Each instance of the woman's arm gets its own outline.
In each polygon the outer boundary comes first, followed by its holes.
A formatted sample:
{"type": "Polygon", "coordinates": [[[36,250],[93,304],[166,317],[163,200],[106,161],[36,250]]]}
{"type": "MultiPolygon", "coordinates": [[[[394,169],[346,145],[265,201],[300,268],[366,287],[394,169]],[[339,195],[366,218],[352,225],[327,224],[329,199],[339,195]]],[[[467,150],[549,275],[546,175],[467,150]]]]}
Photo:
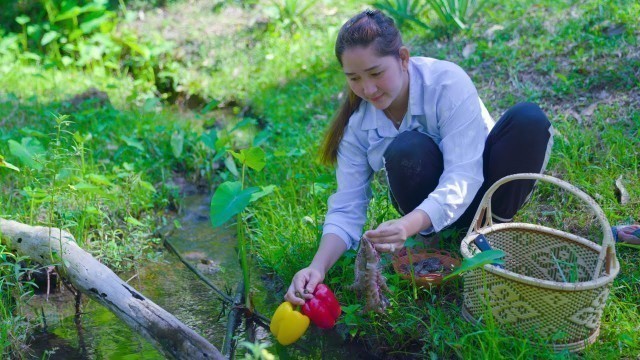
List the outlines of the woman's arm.
{"type": "Polygon", "coordinates": [[[286,294],[284,299],[296,305],[304,305],[306,299],[311,299],[316,286],[322,282],[327,272],[347,249],[346,243],[341,238],[334,234],[325,234],[322,238],[318,249],[311,263],[307,268],[303,268],[295,274],[286,294]]]}

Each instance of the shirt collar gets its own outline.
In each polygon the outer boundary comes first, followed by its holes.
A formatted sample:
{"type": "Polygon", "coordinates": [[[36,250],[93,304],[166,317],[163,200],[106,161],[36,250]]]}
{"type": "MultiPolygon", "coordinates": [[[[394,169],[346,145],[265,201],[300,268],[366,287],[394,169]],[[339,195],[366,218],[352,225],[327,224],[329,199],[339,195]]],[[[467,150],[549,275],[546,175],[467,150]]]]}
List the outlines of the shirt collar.
{"type": "MultiPolygon", "coordinates": [[[[409,101],[410,115],[424,115],[424,110],[421,105],[424,102],[420,100],[423,95],[423,83],[416,65],[413,62],[410,58],[408,70],[410,82],[409,87],[409,101]]],[[[383,129],[389,127],[394,130],[393,124],[385,120],[383,112],[377,109],[371,104],[368,102],[363,100],[363,104],[365,113],[361,127],[362,130],[383,129]]]]}

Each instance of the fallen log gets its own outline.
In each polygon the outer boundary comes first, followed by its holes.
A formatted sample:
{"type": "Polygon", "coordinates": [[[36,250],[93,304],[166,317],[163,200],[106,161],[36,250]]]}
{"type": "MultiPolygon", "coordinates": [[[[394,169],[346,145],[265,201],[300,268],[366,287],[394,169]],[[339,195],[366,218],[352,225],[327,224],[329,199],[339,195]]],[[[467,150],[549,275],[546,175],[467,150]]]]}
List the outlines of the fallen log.
{"type": "Polygon", "coordinates": [[[225,359],[218,349],[172,315],[148,299],[122,280],[107,267],[99,262],[76,244],[75,240],[71,234],[61,229],[28,225],[0,218],[0,234],[10,248],[44,265],[56,265],[59,273],[67,278],[76,288],[107,308],[126,324],[146,339],[160,352],[168,358],[181,359],[225,359]]]}

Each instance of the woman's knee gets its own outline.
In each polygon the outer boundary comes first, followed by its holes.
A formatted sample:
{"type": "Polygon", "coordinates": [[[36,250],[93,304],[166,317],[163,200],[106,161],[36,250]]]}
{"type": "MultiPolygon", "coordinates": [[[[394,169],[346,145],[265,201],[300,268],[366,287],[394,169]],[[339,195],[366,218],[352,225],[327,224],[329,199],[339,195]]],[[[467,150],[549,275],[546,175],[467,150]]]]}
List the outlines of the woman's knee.
{"type": "Polygon", "coordinates": [[[515,120],[518,130],[524,133],[531,134],[542,132],[547,132],[551,124],[548,118],[541,108],[537,104],[529,102],[521,102],[509,109],[509,115],[515,120]]]}
{"type": "Polygon", "coordinates": [[[438,155],[441,157],[440,151],[437,145],[428,135],[415,131],[405,131],[407,132],[400,133],[390,144],[385,151],[384,156],[386,162],[392,162],[398,159],[405,159],[420,158],[431,155],[438,155]]]}

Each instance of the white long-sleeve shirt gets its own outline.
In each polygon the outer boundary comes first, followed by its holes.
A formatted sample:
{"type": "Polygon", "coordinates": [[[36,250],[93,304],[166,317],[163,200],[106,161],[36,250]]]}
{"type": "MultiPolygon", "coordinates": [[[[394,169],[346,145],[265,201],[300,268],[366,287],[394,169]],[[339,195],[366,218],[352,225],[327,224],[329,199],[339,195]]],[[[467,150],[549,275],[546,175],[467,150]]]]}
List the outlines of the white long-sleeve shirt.
{"type": "Polygon", "coordinates": [[[337,181],[337,190],[329,199],[323,230],[323,234],[333,233],[346,242],[348,248],[356,249],[366,220],[367,209],[371,196],[370,182],[374,173],[384,168],[383,155],[388,145],[402,132],[416,130],[429,136],[437,144],[443,155],[444,169],[436,189],[416,208],[425,212],[431,220],[434,231],[439,231],[457,220],[470,204],[483,182],[483,152],[486,138],[495,123],[479,98],[476,89],[468,75],[458,66],[450,62],[422,57],[411,57],[409,64],[409,104],[407,114],[397,130],[383,112],[364,100],[350,118],[338,149],[336,175],[337,181]]]}

